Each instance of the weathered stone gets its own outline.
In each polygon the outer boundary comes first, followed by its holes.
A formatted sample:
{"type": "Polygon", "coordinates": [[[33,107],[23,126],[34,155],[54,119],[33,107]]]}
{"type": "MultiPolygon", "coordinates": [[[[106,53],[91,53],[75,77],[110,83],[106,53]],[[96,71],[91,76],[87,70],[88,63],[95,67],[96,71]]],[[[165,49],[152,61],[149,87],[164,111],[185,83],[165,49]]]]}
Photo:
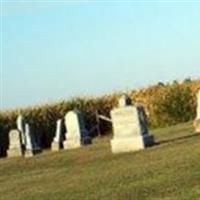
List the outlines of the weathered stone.
{"type": "Polygon", "coordinates": [[[11,130],[9,133],[9,148],[7,152],[8,157],[12,157],[23,156],[24,152],[23,153],[22,142],[21,132],[17,130],[11,130]]]}
{"type": "Polygon", "coordinates": [[[19,113],[19,114],[17,118],[16,125],[17,123],[17,129],[21,132],[22,144],[24,149],[25,145],[25,124],[24,119],[20,112],[19,113]]]}
{"type": "Polygon", "coordinates": [[[25,146],[25,157],[31,157],[41,152],[41,148],[38,145],[36,141],[35,136],[31,133],[29,124],[25,124],[25,137],[26,141],[25,146]]]}
{"type": "Polygon", "coordinates": [[[196,119],[194,122],[195,133],[196,132],[200,132],[200,119],[196,119]]]}
{"type": "Polygon", "coordinates": [[[67,130],[66,136],[66,140],[64,143],[64,148],[67,149],[72,149],[81,147],[82,144],[89,144],[91,143],[91,139],[89,136],[89,132],[86,130],[83,116],[81,112],[76,110],[77,111],[71,111],[66,114],[65,119],[65,123],[67,130]]]}
{"type": "Polygon", "coordinates": [[[111,117],[113,125],[114,136],[112,140],[111,141],[112,152],[115,153],[134,151],[141,150],[139,149],[144,149],[145,147],[153,145],[154,141],[154,140],[153,136],[149,135],[147,121],[145,113],[144,108],[140,106],[125,106],[127,107],[122,107],[113,109],[111,112],[111,117]]]}
{"type": "Polygon", "coordinates": [[[125,107],[131,105],[132,105],[131,99],[126,95],[125,94],[121,96],[118,102],[118,107],[125,107]]]}
{"type": "Polygon", "coordinates": [[[60,150],[63,146],[63,143],[64,139],[62,133],[62,119],[59,119],[56,124],[56,133],[52,143],[51,146],[52,151],[56,151],[60,150]]]}
{"type": "Polygon", "coordinates": [[[200,132],[200,88],[199,91],[197,93],[197,116],[194,122],[195,133],[196,132],[200,132]]]}

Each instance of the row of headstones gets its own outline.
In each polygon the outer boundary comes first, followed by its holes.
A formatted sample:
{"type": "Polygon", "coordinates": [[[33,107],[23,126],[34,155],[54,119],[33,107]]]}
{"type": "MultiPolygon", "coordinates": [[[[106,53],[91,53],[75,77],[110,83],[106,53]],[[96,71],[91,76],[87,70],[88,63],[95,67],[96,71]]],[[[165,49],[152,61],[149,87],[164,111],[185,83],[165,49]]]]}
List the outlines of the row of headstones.
{"type": "MultiPolygon", "coordinates": [[[[132,104],[131,100],[128,96],[124,95],[119,99],[118,106],[111,111],[111,119],[104,117],[100,119],[106,119],[112,123],[114,136],[111,142],[111,149],[113,153],[117,153],[135,151],[145,148],[154,144],[154,137],[149,133],[147,120],[144,108],[143,107],[132,104]]],[[[77,110],[68,112],[65,117],[65,124],[67,131],[65,135],[65,140],[62,134],[62,127],[63,119],[58,119],[57,124],[56,133],[51,146],[52,150],[55,151],[59,150],[63,147],[65,149],[71,149],[78,148],[86,144],[91,144],[91,139],[89,136],[89,131],[85,127],[84,117],[80,111],[77,110]]],[[[18,130],[12,130],[9,135],[10,145],[9,144],[8,156],[15,156],[19,155],[32,156],[42,151],[38,144],[30,131],[30,128],[28,124],[23,124],[22,116],[20,115],[17,120],[17,124],[18,130]]],[[[197,112],[197,117],[194,123],[195,128],[196,132],[200,132],[200,89],[197,96],[198,101],[197,112]]]]}
{"type": "Polygon", "coordinates": [[[63,137],[62,130],[62,126],[63,120],[61,119],[57,120],[56,133],[52,143],[51,148],[54,152],[63,148],[66,149],[73,149],[81,147],[83,145],[91,144],[91,137],[89,136],[89,132],[86,128],[85,125],[85,121],[83,115],[80,111],[76,110],[75,111],[71,111],[66,114],[65,119],[65,124],[67,132],[65,133],[65,137],[63,137]]]}
{"type": "Polygon", "coordinates": [[[37,143],[34,136],[31,133],[29,124],[26,123],[24,127],[22,123],[22,116],[20,115],[17,120],[17,123],[18,129],[14,130],[11,130],[9,134],[9,148],[7,152],[8,157],[22,156],[29,157],[41,152],[41,149],[37,143]]]}
{"type": "MultiPolygon", "coordinates": [[[[86,130],[83,116],[81,112],[77,110],[73,111],[71,111],[66,114],[65,119],[65,123],[67,131],[64,138],[62,131],[62,126],[63,120],[61,119],[58,120],[56,126],[56,133],[51,146],[52,150],[55,151],[59,150],[63,147],[65,149],[72,149],[80,147],[83,143],[84,145],[92,143],[91,142],[91,138],[89,136],[89,132],[86,130]]],[[[40,146],[38,144],[35,136],[31,130],[29,124],[25,122],[22,115],[20,114],[17,119],[17,129],[15,130],[11,130],[9,134],[9,148],[7,153],[8,157],[24,156],[27,157],[33,156],[41,152],[42,150],[40,146]]]]}

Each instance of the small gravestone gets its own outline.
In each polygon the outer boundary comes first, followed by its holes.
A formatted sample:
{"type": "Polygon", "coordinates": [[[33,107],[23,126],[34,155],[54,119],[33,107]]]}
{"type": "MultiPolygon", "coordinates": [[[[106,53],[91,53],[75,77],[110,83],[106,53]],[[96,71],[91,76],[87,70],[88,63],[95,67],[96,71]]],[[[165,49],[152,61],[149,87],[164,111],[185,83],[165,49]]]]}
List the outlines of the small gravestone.
{"type": "Polygon", "coordinates": [[[63,143],[64,139],[62,133],[62,123],[63,123],[62,119],[58,119],[60,120],[57,120],[56,127],[56,133],[51,146],[52,151],[57,151],[59,150],[63,147],[63,143]]]}
{"type": "Polygon", "coordinates": [[[144,109],[142,106],[139,106],[131,105],[130,98],[127,102],[128,97],[123,96],[119,101],[119,107],[112,110],[111,113],[111,117],[113,125],[114,136],[112,140],[111,141],[112,152],[115,153],[128,152],[140,150],[146,148],[147,146],[151,146],[154,144],[154,140],[153,136],[149,135],[147,121],[144,109]],[[125,100],[121,101],[123,100],[121,99],[127,99],[125,100]]]}
{"type": "Polygon", "coordinates": [[[91,139],[89,136],[89,132],[86,130],[85,125],[84,119],[82,114],[80,111],[76,110],[77,111],[71,111],[66,114],[65,119],[65,123],[67,131],[66,136],[66,140],[64,143],[64,149],[72,149],[81,147],[81,145],[91,144],[91,139]]]}
{"type": "Polygon", "coordinates": [[[121,96],[118,102],[118,107],[124,107],[129,105],[133,105],[132,104],[130,97],[124,94],[124,95],[121,96]]]}
{"type": "Polygon", "coordinates": [[[197,93],[197,116],[194,122],[195,131],[198,132],[200,132],[200,88],[199,91],[197,93]]]}
{"type": "Polygon", "coordinates": [[[22,143],[21,132],[17,130],[11,130],[9,133],[9,148],[7,152],[8,157],[12,157],[23,156],[24,152],[23,153],[22,143]]]}
{"type": "Polygon", "coordinates": [[[36,139],[32,133],[31,132],[29,124],[25,124],[25,141],[26,139],[25,144],[25,157],[31,157],[41,152],[41,148],[38,145],[36,141],[36,139]]]}

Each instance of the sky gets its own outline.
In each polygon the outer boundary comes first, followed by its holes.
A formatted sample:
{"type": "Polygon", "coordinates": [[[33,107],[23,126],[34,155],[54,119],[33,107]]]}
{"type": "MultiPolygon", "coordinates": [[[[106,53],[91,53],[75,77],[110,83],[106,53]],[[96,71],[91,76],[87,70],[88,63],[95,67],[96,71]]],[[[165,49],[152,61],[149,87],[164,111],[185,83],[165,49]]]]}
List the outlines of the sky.
{"type": "Polygon", "coordinates": [[[75,96],[100,95],[116,91],[133,89],[147,86],[161,81],[166,82],[174,80],[181,80],[189,77],[200,78],[200,1],[81,1],[36,1],[1,1],[1,109],[7,109],[54,102],[68,99],[75,96]]]}

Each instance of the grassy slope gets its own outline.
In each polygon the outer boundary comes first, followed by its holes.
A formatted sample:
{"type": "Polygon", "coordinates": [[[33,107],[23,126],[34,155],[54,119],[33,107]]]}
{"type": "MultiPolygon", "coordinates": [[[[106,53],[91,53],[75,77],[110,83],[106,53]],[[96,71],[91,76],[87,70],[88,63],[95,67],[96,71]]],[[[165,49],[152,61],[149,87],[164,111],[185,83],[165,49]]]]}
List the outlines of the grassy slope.
{"type": "Polygon", "coordinates": [[[109,138],[96,139],[92,145],[81,149],[69,151],[63,151],[54,153],[49,151],[33,158],[27,159],[18,158],[14,159],[4,159],[0,160],[0,200],[31,200],[80,199],[103,199],[107,200],[114,199],[135,199],[153,199],[172,200],[179,199],[184,200],[193,199],[191,200],[200,199],[200,134],[193,134],[191,123],[187,123],[176,126],[163,129],[153,130],[156,140],[159,144],[145,151],[116,155],[112,155],[110,151],[109,138]]]}

